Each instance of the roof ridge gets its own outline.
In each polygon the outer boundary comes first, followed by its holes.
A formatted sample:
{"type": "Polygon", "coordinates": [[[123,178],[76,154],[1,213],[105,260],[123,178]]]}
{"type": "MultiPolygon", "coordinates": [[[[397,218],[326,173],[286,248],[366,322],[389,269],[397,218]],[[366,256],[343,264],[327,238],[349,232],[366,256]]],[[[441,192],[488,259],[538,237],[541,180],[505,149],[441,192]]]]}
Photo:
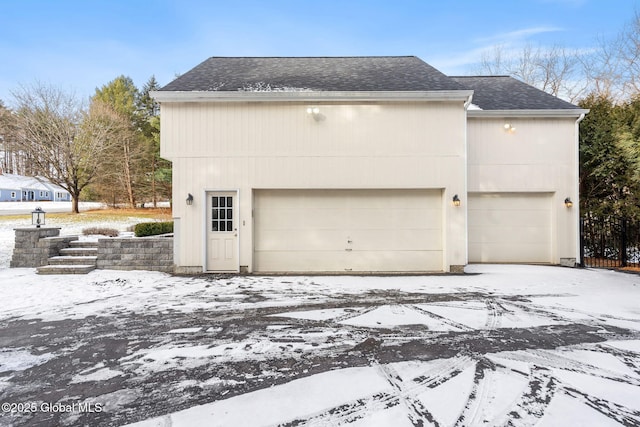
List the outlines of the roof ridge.
{"type": "Polygon", "coordinates": [[[357,55],[335,56],[325,55],[327,56],[212,56],[208,59],[274,59],[330,59],[347,58],[351,59],[356,58],[419,58],[415,55],[357,55]]]}
{"type": "Polygon", "coordinates": [[[452,75],[451,78],[506,78],[515,78],[515,77],[508,75],[464,75],[458,76],[452,75]]]}

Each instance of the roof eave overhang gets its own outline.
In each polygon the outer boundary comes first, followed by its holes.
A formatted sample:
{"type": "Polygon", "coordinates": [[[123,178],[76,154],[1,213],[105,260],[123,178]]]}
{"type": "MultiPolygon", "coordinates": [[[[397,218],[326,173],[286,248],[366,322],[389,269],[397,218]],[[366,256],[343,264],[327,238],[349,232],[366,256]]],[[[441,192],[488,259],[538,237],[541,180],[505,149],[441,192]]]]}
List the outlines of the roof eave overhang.
{"type": "Polygon", "coordinates": [[[501,118],[510,117],[514,118],[521,117],[579,117],[589,112],[589,109],[530,109],[528,110],[468,110],[467,114],[469,118],[501,118]]]}
{"type": "Polygon", "coordinates": [[[461,101],[466,102],[474,92],[470,90],[442,90],[438,91],[313,91],[287,92],[246,92],[240,91],[236,92],[212,91],[153,91],[149,94],[157,101],[161,103],[192,102],[299,102],[362,101],[461,101]]]}

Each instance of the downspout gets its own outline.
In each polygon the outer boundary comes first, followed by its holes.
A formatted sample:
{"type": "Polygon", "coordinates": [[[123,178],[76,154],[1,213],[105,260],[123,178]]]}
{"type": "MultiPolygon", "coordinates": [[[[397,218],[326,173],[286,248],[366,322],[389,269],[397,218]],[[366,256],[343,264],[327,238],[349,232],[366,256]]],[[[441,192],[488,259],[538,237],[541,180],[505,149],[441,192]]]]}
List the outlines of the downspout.
{"type": "Polygon", "coordinates": [[[579,131],[579,124],[585,117],[587,113],[586,112],[580,114],[575,124],[575,166],[576,176],[575,185],[576,203],[573,205],[576,206],[574,218],[578,227],[577,234],[577,238],[575,243],[576,247],[576,264],[580,266],[584,262],[581,258],[582,249],[580,246],[581,238],[580,215],[580,193],[579,189],[580,185],[579,181],[580,177],[580,171],[579,169],[580,161],[579,142],[580,144],[579,131]]]}
{"type": "Polygon", "coordinates": [[[473,94],[470,94],[464,104],[464,107],[465,111],[467,110],[469,106],[472,102],[473,94]]]}
{"type": "Polygon", "coordinates": [[[464,180],[464,219],[465,249],[464,260],[465,266],[469,263],[469,259],[468,255],[469,251],[468,219],[468,166],[468,107],[472,104],[473,92],[467,99],[464,104],[464,111],[465,115],[464,130],[464,180]]]}

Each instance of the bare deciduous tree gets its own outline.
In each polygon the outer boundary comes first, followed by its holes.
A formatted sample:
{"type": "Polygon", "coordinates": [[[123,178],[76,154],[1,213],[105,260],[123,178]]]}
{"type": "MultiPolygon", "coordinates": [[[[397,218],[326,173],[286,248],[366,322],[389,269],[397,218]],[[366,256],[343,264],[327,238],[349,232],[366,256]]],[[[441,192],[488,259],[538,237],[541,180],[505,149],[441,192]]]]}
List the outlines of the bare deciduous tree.
{"type": "Polygon", "coordinates": [[[636,12],[632,21],[625,28],[616,46],[618,50],[619,59],[623,84],[623,92],[625,95],[632,96],[640,93],[640,14],[636,12]]]}
{"type": "Polygon", "coordinates": [[[16,142],[18,131],[16,118],[12,111],[5,107],[1,100],[0,102],[0,151],[3,155],[0,159],[0,173],[24,173],[24,153],[17,147],[16,142]]]}
{"type": "Polygon", "coordinates": [[[549,47],[534,47],[528,43],[520,50],[510,50],[501,45],[497,45],[483,54],[478,71],[482,74],[488,74],[492,75],[505,74],[515,77],[529,84],[554,95],[573,101],[583,93],[586,87],[579,68],[578,53],[556,45],[549,47]]]}
{"type": "Polygon", "coordinates": [[[108,146],[111,136],[117,129],[109,109],[96,102],[88,110],[75,96],[50,85],[37,83],[28,87],[23,86],[12,94],[16,101],[16,116],[20,130],[17,143],[24,152],[28,153],[36,173],[44,177],[68,191],[72,197],[72,212],[79,213],[78,204],[81,191],[94,180],[101,161],[101,155],[108,146]]]}

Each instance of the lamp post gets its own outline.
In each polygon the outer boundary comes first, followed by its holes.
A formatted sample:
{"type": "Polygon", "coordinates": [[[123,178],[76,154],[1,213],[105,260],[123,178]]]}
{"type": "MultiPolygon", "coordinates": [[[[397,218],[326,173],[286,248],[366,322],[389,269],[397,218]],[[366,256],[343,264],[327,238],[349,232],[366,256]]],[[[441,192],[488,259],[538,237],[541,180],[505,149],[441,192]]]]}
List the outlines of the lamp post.
{"type": "Polygon", "coordinates": [[[38,228],[45,224],[45,220],[46,212],[41,209],[43,208],[37,207],[36,207],[34,211],[32,213],[32,225],[35,225],[37,229],[38,228]]]}

